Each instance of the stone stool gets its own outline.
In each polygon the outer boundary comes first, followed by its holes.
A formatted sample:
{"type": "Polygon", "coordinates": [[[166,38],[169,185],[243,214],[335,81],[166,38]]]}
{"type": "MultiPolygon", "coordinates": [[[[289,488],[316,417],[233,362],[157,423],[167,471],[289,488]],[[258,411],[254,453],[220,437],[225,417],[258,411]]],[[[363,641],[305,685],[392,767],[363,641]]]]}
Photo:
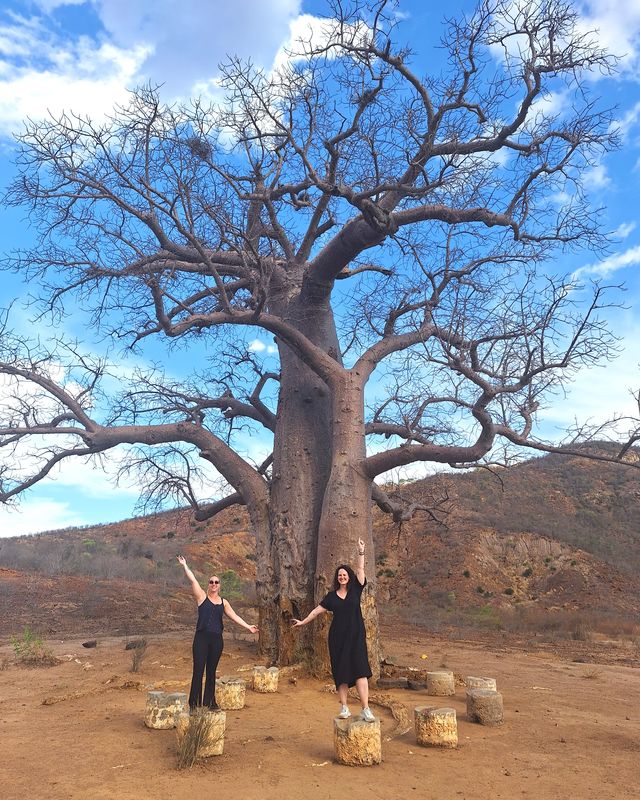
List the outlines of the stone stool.
{"type": "Polygon", "coordinates": [[[450,696],[455,694],[455,685],[454,676],[452,671],[435,671],[426,673],[427,694],[434,696],[450,696]]]}
{"type": "Polygon", "coordinates": [[[244,708],[245,704],[246,686],[244,679],[228,676],[223,676],[216,681],[215,699],[219,707],[223,710],[236,710],[244,708]]]}
{"type": "Polygon", "coordinates": [[[496,678],[467,676],[465,679],[467,690],[480,689],[486,689],[496,691],[497,687],[496,678]]]}
{"type": "Polygon", "coordinates": [[[434,746],[452,748],[457,747],[458,742],[456,714],[455,709],[446,707],[441,708],[431,707],[416,707],[414,711],[415,728],[417,743],[423,746],[434,746]]]}
{"type": "Polygon", "coordinates": [[[483,725],[494,726],[503,724],[503,701],[502,696],[499,692],[487,689],[474,689],[466,692],[467,706],[467,719],[472,722],[476,722],[483,725]]]}
{"type": "Polygon", "coordinates": [[[279,671],[277,667],[266,668],[263,666],[255,666],[253,672],[253,690],[260,693],[275,693],[278,688],[278,683],[279,671]]]}
{"type": "Polygon", "coordinates": [[[149,728],[154,729],[171,729],[176,727],[176,721],[178,716],[188,710],[187,696],[186,693],[168,693],[161,691],[148,691],[147,696],[144,724],[149,728]]]}
{"type": "Polygon", "coordinates": [[[355,717],[344,719],[334,718],[334,745],[336,761],[341,764],[351,766],[367,766],[381,763],[382,758],[380,720],[368,722],[355,717]]]}

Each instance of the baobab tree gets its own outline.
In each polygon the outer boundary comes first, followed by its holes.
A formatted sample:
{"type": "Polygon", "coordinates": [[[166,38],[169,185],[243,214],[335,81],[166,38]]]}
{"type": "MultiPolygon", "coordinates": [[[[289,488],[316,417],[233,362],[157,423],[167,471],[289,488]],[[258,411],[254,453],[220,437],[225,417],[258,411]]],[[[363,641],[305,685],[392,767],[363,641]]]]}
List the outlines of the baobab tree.
{"type": "MultiPolygon", "coordinates": [[[[124,445],[150,496],[189,502],[200,521],[235,503],[246,506],[255,535],[262,651],[273,661],[290,662],[305,647],[321,658],[321,631],[293,642],[289,618],[303,617],[328,588],[336,564],[352,557],[358,537],[371,544],[371,504],[403,514],[374,480],[392,469],[422,461],[468,467],[489,458],[497,446],[564,450],[535,438],[534,419],[540,404],[578,369],[609,357],[615,344],[598,314],[607,297],[600,286],[590,294],[544,268],[571,248],[599,248],[604,240],[581,185],[581,173],[616,144],[610,116],[589,97],[588,72],[609,72],[614,62],[580,26],[572,6],[559,0],[527,4],[490,0],[445,28],[446,68],[425,76],[413,67],[413,53],[397,44],[393,4],[380,0],[372,5],[335,3],[276,71],[267,73],[232,58],[222,68],[225,103],[165,106],[152,86],[140,89],[103,124],[70,114],[28,124],[19,139],[18,175],[5,200],[26,209],[40,237],[33,248],[16,254],[10,265],[40,288],[44,310],[59,314],[71,300],[83,309],[94,331],[138,349],[152,336],[176,341],[182,368],[194,353],[193,376],[176,378],[171,366],[127,375],[83,351],[81,344],[18,341],[5,324],[0,357],[8,399],[3,409],[1,496],[6,503],[46,477],[57,464],[71,458],[93,458],[124,445]],[[238,447],[235,432],[247,425],[268,432],[274,447],[263,463],[252,463],[238,447]],[[222,498],[201,500],[194,485],[202,463],[212,465],[230,487],[222,498]],[[258,330],[275,341],[277,366],[247,349],[247,333],[258,330]]],[[[378,654],[373,584],[363,602],[374,663],[378,654]]]]}

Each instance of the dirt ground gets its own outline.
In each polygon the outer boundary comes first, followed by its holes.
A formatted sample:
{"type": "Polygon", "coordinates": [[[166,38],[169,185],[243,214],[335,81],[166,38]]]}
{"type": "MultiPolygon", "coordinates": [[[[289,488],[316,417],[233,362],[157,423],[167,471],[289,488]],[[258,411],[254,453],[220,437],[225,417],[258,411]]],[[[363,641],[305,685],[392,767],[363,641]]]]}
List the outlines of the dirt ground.
{"type": "MultiPolygon", "coordinates": [[[[383,764],[372,767],[349,768],[333,761],[332,719],[338,708],[336,695],[323,690],[327,682],[310,678],[281,678],[278,694],[266,695],[248,691],[245,709],[228,712],[224,753],[182,771],[176,770],[175,732],[150,730],[143,725],[146,691],[155,688],[187,692],[191,664],[189,631],[147,637],[150,644],[140,673],[131,674],[132,652],[124,650],[124,638],[103,637],[95,650],[83,649],[80,638],[46,642],[63,663],[51,668],[26,668],[6,663],[14,656],[9,645],[0,648],[0,755],[0,795],[6,800],[37,797],[41,800],[153,800],[191,800],[211,794],[248,800],[276,797],[280,800],[350,797],[451,800],[493,800],[500,798],[599,800],[604,797],[628,800],[640,799],[640,670],[615,658],[576,662],[555,652],[534,652],[481,642],[453,642],[399,627],[385,631],[386,652],[400,664],[423,669],[447,667],[460,675],[494,676],[504,697],[505,723],[497,729],[466,722],[464,686],[451,698],[430,698],[424,691],[390,690],[384,693],[410,710],[419,705],[447,705],[457,709],[459,749],[449,750],[418,747],[413,730],[393,736],[395,721],[387,708],[372,706],[383,722],[383,764]]],[[[257,662],[252,645],[227,636],[218,674],[249,675],[241,670],[257,662]]]]}

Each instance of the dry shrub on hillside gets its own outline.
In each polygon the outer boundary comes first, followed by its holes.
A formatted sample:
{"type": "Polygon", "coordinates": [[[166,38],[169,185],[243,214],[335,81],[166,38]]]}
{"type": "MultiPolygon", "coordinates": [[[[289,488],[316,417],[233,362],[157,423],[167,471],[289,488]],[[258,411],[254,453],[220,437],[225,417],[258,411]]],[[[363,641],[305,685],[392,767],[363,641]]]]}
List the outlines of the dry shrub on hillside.
{"type": "Polygon", "coordinates": [[[172,584],[175,578],[175,544],[166,540],[150,542],[126,536],[116,543],[111,543],[89,536],[60,536],[53,534],[42,534],[28,537],[19,537],[0,541],[0,566],[48,575],[84,575],[99,578],[152,582],[165,586],[172,584]]]}
{"type": "Polygon", "coordinates": [[[490,603],[475,607],[458,607],[453,603],[445,606],[430,602],[416,601],[406,605],[403,610],[405,622],[435,633],[451,627],[461,630],[503,630],[515,634],[535,634],[551,640],[589,641],[597,634],[619,639],[640,640],[640,625],[635,617],[622,615],[616,611],[550,610],[544,606],[532,605],[527,606],[517,605],[512,608],[495,606],[490,603]]]}
{"type": "Polygon", "coordinates": [[[41,638],[26,626],[21,637],[11,636],[11,643],[18,662],[21,666],[36,667],[47,667],[54,666],[60,663],[60,660],[52,653],[50,649],[45,647],[41,638]]]}
{"type": "Polygon", "coordinates": [[[626,616],[615,610],[579,610],[559,609],[551,611],[545,607],[532,605],[527,607],[518,606],[501,611],[502,624],[505,630],[515,633],[533,633],[544,636],[552,640],[590,641],[597,635],[618,639],[631,639],[640,632],[640,625],[634,616],[626,616]]]}
{"type": "Polygon", "coordinates": [[[406,622],[419,628],[427,630],[433,633],[437,633],[452,627],[461,628],[498,630],[503,629],[502,610],[487,603],[481,606],[458,607],[454,592],[436,592],[434,602],[430,596],[427,601],[417,600],[410,602],[403,606],[403,615],[406,622]]]}

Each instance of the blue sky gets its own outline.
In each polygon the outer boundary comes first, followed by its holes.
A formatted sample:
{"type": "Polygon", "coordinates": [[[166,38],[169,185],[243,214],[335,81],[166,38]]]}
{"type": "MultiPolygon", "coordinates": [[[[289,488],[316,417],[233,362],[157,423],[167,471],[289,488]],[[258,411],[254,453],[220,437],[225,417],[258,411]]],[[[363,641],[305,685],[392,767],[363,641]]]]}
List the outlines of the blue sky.
{"type": "MultiPolygon", "coordinates": [[[[145,82],[163,84],[163,97],[168,101],[196,95],[216,96],[217,63],[229,52],[250,58],[268,70],[278,61],[283,47],[323,4],[298,0],[239,0],[235,3],[204,0],[64,0],[3,0],[0,9],[0,184],[5,187],[14,172],[12,134],[21,129],[22,121],[67,109],[99,118],[125,99],[127,89],[145,82]]],[[[592,204],[606,207],[604,225],[616,235],[605,258],[584,252],[557,266],[560,272],[578,271],[584,279],[601,277],[606,282],[625,285],[624,308],[610,311],[610,325],[621,340],[621,357],[600,369],[580,372],[570,391],[568,402],[559,400],[541,416],[540,425],[549,436],[575,420],[600,420],[614,413],[634,413],[634,402],[630,392],[640,386],[639,356],[640,324],[640,223],[637,198],[640,190],[640,0],[587,0],[575,3],[585,29],[598,29],[601,44],[622,57],[615,77],[592,77],[593,91],[615,107],[623,147],[607,156],[584,177],[592,204]]],[[[120,519],[132,514],[137,494],[136,485],[114,487],[108,465],[105,471],[71,463],[52,479],[32,490],[16,511],[0,510],[0,536],[120,519]]],[[[399,5],[403,17],[398,36],[410,41],[422,65],[437,64],[441,17],[472,7],[465,0],[450,0],[445,4],[408,0],[399,5]]],[[[30,289],[16,276],[4,276],[0,288],[0,308],[15,299],[14,321],[28,331],[34,327],[26,303],[30,289]]],[[[19,211],[3,211],[0,221],[0,255],[29,242],[31,234],[19,211]]],[[[259,357],[269,357],[270,341],[247,339],[259,357]]],[[[80,322],[72,315],[65,323],[67,333],[78,334],[80,322]]],[[[135,358],[158,355],[143,352],[135,358]]]]}

